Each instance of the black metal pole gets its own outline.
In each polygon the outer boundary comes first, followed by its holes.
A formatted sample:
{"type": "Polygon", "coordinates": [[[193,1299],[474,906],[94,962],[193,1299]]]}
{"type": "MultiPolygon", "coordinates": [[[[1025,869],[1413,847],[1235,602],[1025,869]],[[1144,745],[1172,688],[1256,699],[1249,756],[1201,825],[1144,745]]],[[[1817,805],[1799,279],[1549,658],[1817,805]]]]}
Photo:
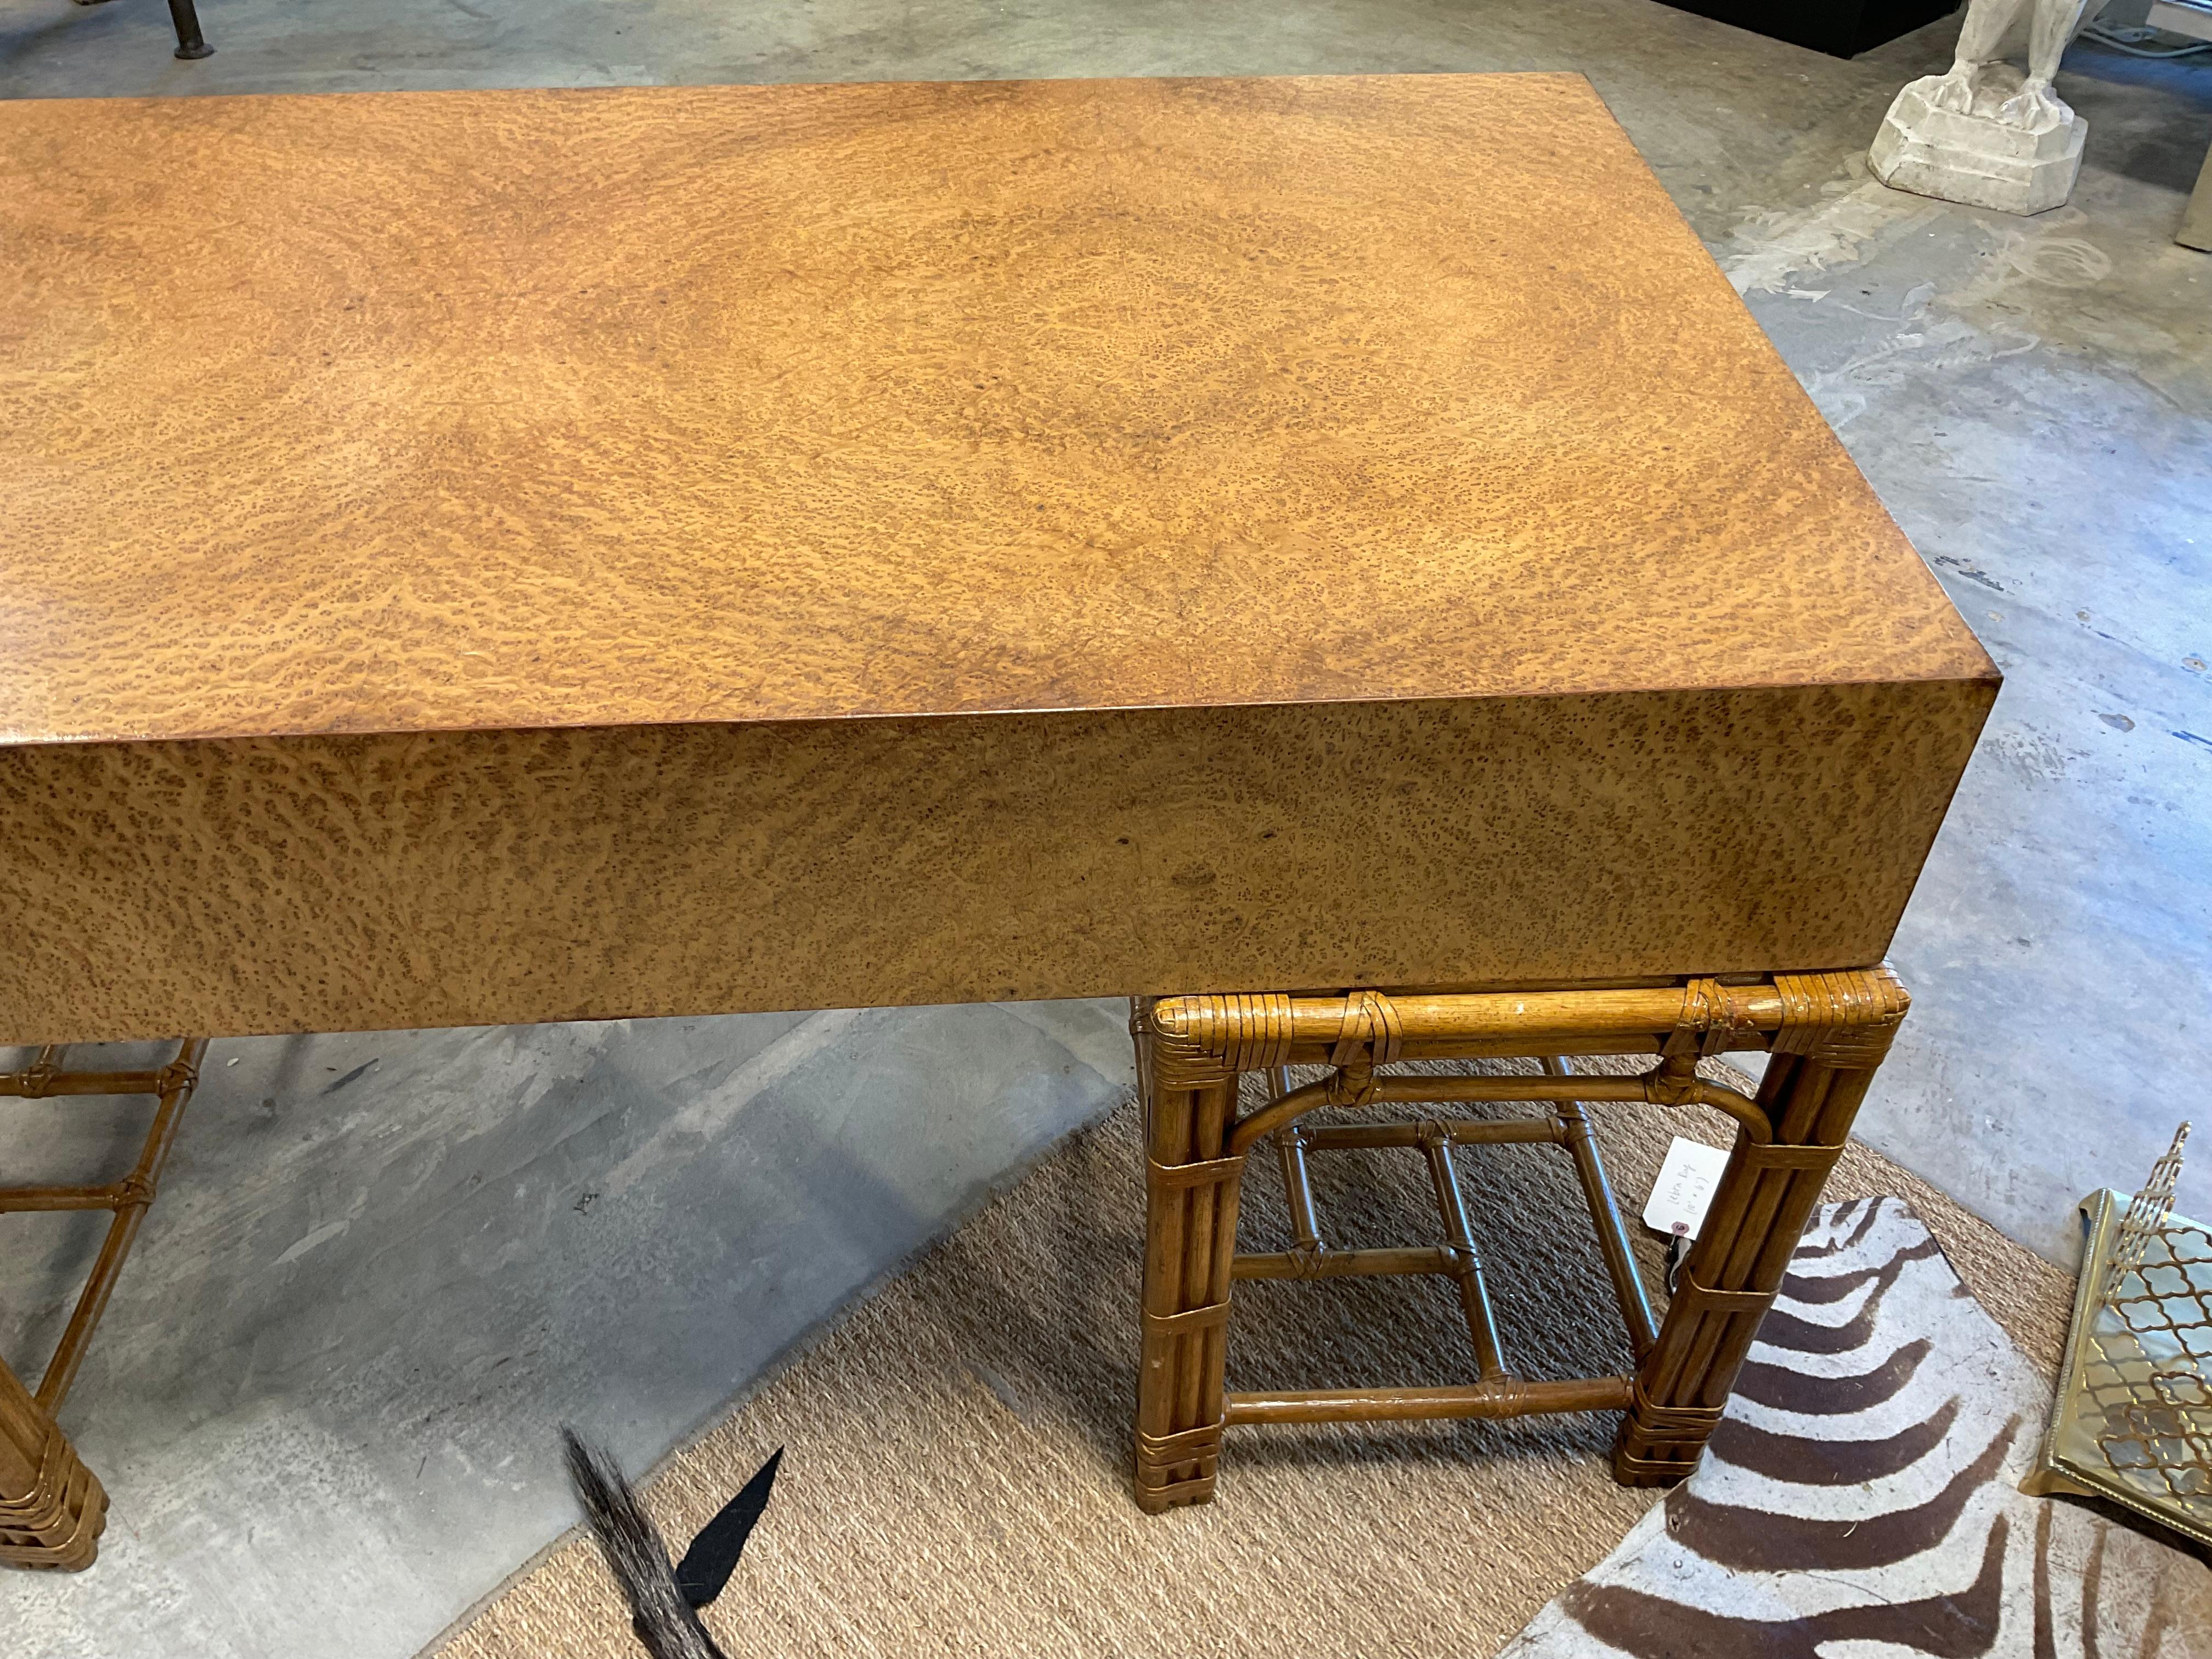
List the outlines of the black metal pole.
{"type": "Polygon", "coordinates": [[[204,58],[215,51],[204,39],[193,0],[168,0],[168,4],[179,43],[173,54],[176,58],[189,60],[204,58]]]}

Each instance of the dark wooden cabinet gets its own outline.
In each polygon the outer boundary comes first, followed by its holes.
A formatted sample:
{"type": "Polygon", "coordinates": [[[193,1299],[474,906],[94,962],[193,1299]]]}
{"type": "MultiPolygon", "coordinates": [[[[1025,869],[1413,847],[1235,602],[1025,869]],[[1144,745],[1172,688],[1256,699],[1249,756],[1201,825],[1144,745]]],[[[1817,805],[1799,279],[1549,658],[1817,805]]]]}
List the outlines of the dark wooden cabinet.
{"type": "Polygon", "coordinates": [[[1668,0],[1678,8],[1736,27],[1839,57],[1852,57],[1953,13],[1959,8],[1952,0],[1668,0]]]}

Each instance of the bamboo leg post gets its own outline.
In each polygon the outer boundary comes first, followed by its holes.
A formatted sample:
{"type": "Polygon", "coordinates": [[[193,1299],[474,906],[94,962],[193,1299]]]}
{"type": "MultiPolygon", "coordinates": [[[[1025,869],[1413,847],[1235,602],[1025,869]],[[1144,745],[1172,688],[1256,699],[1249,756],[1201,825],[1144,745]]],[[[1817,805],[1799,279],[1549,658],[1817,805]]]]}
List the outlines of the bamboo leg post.
{"type": "Polygon", "coordinates": [[[197,1085],[198,1066],[207,1045],[204,1038],[182,1043],[175,1060],[152,1078],[158,1105],[138,1160],[131,1173],[107,1190],[113,1213],[109,1230],[76,1307],[40,1384],[35,1399],[46,1411],[58,1412],[78,1370],[158,1187],[175,1139],[183,1110],[197,1085]]]}
{"type": "Polygon", "coordinates": [[[107,1498],[104,1488],[79,1458],[72,1444],[4,1363],[0,1363],[0,1566],[80,1571],[92,1565],[106,1521],[107,1498]]]}
{"type": "Polygon", "coordinates": [[[1263,996],[1223,999],[1230,1026],[1226,1040],[1209,1045],[1184,1029],[1180,1020],[1163,1023],[1158,1000],[1139,999],[1132,1005],[1146,1149],[1147,1218],[1135,1460],[1137,1499],[1149,1511],[1207,1501],[1213,1496],[1223,1425],[1225,1341],[1244,1152],[1227,1146],[1242,1073],[1280,1066],[1289,1057],[1289,998],[1263,996]]]}
{"type": "Polygon", "coordinates": [[[1324,1255],[1328,1248],[1320,1233],[1320,1224],[1306,1160],[1304,1136],[1299,1127],[1295,1124],[1275,1136],[1281,1164],[1285,1191],[1285,1200],[1293,1237],[1292,1255],[1314,1262],[1324,1255]]]}
{"type": "Polygon", "coordinates": [[[1222,1426],[1224,1338],[1241,1158],[1220,1158],[1221,1141],[1235,1088],[1234,1075],[1206,1077],[1179,1072],[1154,1036],[1139,1032],[1146,1098],[1147,1222],[1135,1460],[1137,1501],[1148,1511],[1209,1500],[1213,1493],[1222,1426]]]}
{"type": "MultiPolygon", "coordinates": [[[[1562,1101],[1554,1103],[1553,1122],[1572,1158],[1635,1358],[1640,1362],[1657,1340],[1654,1322],[1592,1127],[1579,1102],[1562,1101]]],[[[1562,1060],[1556,1057],[1542,1058],[1546,1074],[1558,1078],[1571,1075],[1562,1060]]]]}
{"type": "Polygon", "coordinates": [[[1142,999],[1133,1006],[1146,1143],[1147,1224],[1136,1448],[1137,1497],[1150,1511],[1212,1497],[1225,1425],[1496,1417],[1622,1410],[1614,1471],[1625,1484],[1668,1485],[1690,1472],[1714,1425],[1908,1000],[1886,969],[1733,981],[1696,977],[1674,986],[1534,992],[1206,995],[1142,999]],[[1558,1145],[1571,1155],[1637,1363],[1633,1376],[1528,1380],[1504,1362],[1451,1152],[1455,1146],[1558,1145]],[[1477,1380],[1455,1386],[1224,1392],[1223,1357],[1234,1279],[1318,1279],[1421,1274],[1454,1280],[1476,1355],[1477,1380]],[[1583,1103],[1595,1101],[1708,1105],[1735,1120],[1739,1141],[1665,1321],[1656,1331],[1583,1103]],[[1337,1249],[1327,1244],[1313,1200],[1308,1153],[1352,1147],[1418,1149],[1428,1167],[1446,1238],[1437,1247],[1337,1249]],[[1293,1240],[1288,1250],[1241,1256],[1235,1250],[1238,1188],[1248,1153],[1271,1138],[1281,1164],[1293,1240]],[[1545,1117],[1308,1124],[1306,1117],[1337,1109],[1477,1102],[1548,1102],[1545,1117]],[[1542,1076],[1383,1075],[1400,1060],[1514,1056],[1541,1060],[1542,1076]],[[1698,1077],[1700,1060],[1734,1048],[1771,1054],[1758,1099],[1698,1077]],[[1558,1056],[1571,1054],[1657,1054],[1657,1066],[1632,1076],[1573,1073],[1558,1056]],[[1238,1077],[1256,1069],[1274,1072],[1273,1097],[1241,1119],[1234,1115],[1238,1077]],[[1292,1088],[1289,1066],[1324,1066],[1323,1079],[1292,1088]]]}
{"type": "Polygon", "coordinates": [[[1504,1360],[1480,1256],[1450,1156],[1449,1125],[1432,1121],[1419,1125],[1419,1145],[1427,1162],[1453,1264],[1452,1277],[1455,1279],[1477,1363],[1479,1378],[1485,1382],[1500,1382],[1510,1374],[1504,1360]]]}
{"type": "Polygon", "coordinates": [[[1739,1138],[1655,1344],[1640,1360],[1614,1451],[1615,1478],[1628,1486],[1671,1486],[1692,1472],[1725,1406],[1741,1363],[1774,1297],[1861,1103],[1909,1003],[1893,974],[1881,970],[1775,977],[1784,1007],[1758,1101],[1772,1127],[1771,1142],[1759,1142],[1747,1128],[1739,1138]]]}
{"type": "Polygon", "coordinates": [[[34,1395],[0,1362],[0,1565],[79,1571],[93,1564],[106,1517],[107,1495],[55,1422],[126,1261],[173,1146],[182,1113],[195,1088],[207,1040],[189,1039],[167,1065],[154,1072],[73,1072],[62,1069],[58,1048],[43,1048],[27,1071],[0,1075],[0,1097],[37,1099],[67,1097],[153,1095],[159,1103],[137,1163],[122,1180],[100,1186],[0,1188],[0,1212],[106,1209],[112,1216],[99,1255],[34,1395]]]}

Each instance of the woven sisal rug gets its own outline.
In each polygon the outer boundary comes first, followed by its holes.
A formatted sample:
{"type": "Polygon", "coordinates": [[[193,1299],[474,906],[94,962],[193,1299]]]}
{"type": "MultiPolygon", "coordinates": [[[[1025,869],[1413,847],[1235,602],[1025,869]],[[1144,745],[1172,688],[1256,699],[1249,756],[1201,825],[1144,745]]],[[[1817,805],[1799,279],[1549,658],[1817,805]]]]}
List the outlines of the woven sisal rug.
{"type": "MultiPolygon", "coordinates": [[[[668,1460],[647,1494],[668,1536],[687,1540],[779,1445],[787,1449],[775,1497],[708,1623],[732,1659],[816,1656],[1296,1656],[1300,1659],[1492,1655],[1564,1586],[1607,1557],[1654,1501],[1608,1479],[1609,1418],[1232,1431],[1216,1504],[1147,1518],[1127,1495],[1141,1200],[1133,1109],[1126,1109],[1074,1137],[971,1221],[851,1313],[705,1437],[668,1460]]],[[[1461,1163],[1510,1359],[1531,1376],[1624,1370],[1627,1353],[1566,1158],[1551,1148],[1497,1147],[1461,1163]]],[[[1452,1381],[1472,1374],[1455,1296],[1438,1281],[1240,1285],[1231,1386],[1452,1381]]],[[[522,1572],[449,1638],[447,1659],[636,1659],[627,1616],[591,1545],[574,1534],[522,1572]]],[[[1870,1152],[1854,1147],[1831,1184],[1835,1196],[1903,1194],[1929,1224],[1970,1286],[2045,1375],[2056,1369],[2070,1279],[1870,1152]]],[[[1342,1244],[1432,1242],[1438,1224],[1423,1163],[1408,1152],[1360,1152],[1314,1159],[1326,1231],[1342,1244]]],[[[1672,1133],[1727,1145],[1723,1121],[1702,1111],[1594,1107],[1624,1207],[1640,1206],[1672,1133]]],[[[1279,1188],[1256,1164],[1244,1206],[1246,1249],[1285,1234],[1279,1188]]],[[[1648,1282],[1660,1284],[1656,1253],[1642,1239],[1648,1282]]]]}

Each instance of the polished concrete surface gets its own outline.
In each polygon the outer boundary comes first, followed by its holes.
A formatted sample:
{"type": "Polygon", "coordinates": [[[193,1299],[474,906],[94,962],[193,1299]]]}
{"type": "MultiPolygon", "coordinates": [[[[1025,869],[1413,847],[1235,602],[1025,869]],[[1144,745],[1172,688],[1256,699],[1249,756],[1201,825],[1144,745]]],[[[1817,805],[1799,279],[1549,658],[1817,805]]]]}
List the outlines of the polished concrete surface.
{"type": "MultiPolygon", "coordinates": [[[[573,1423],[638,1468],[714,1419],[733,1390],[1128,1086],[1127,1013],[1107,1004],[1063,1003],[243,1041],[216,1045],[161,1198],[63,1418],[113,1495],[110,1528],[96,1567],[77,1578],[0,1572],[0,1656],[104,1659],[411,1654],[576,1517],[556,1463],[555,1429],[573,1423]]],[[[105,1218],[8,1217],[0,1350],[24,1363],[48,1352],[105,1218]]],[[[67,1101],[9,1108],[3,1167],[28,1181],[84,1177],[149,1107],[67,1101]]]]}
{"type": "MultiPolygon", "coordinates": [[[[2077,47],[2060,88],[2091,123],[2084,178],[2070,206],[2027,222],[1899,196],[1868,181],[1860,158],[1894,88],[1948,62],[1949,22],[1844,64],[1637,0],[1222,0],[1201,9],[1147,0],[771,0],[743,9],[685,0],[206,0],[211,59],[176,63],[155,0],[0,0],[0,96],[823,79],[1571,69],[1589,74],[2007,672],[2008,684],[1895,948],[1917,1009],[1861,1126],[1869,1139],[2039,1249],[2068,1260],[2071,1200],[2098,1184],[2134,1185],[2192,1103],[2212,1042],[2212,258],[2169,241],[2212,127],[2212,62],[2152,64],[2077,47]]],[[[65,1418],[116,1497],[103,1562],[80,1578],[0,1577],[0,1651],[13,1655],[407,1656],[573,1517],[550,1454],[552,1425],[573,1419],[641,1465],[663,1453],[809,1329],[1127,1086],[1119,1009],[1060,1004],[218,1043],[167,1187],[65,1418]]],[[[0,1218],[0,1350],[28,1366],[58,1331],[90,1223],[0,1218]]],[[[0,1173],[82,1171],[118,1149],[131,1110],[81,1105],[0,1109],[0,1173]]],[[[2185,1206],[2212,1216],[2211,1149],[2184,1185],[2185,1206]]]]}

